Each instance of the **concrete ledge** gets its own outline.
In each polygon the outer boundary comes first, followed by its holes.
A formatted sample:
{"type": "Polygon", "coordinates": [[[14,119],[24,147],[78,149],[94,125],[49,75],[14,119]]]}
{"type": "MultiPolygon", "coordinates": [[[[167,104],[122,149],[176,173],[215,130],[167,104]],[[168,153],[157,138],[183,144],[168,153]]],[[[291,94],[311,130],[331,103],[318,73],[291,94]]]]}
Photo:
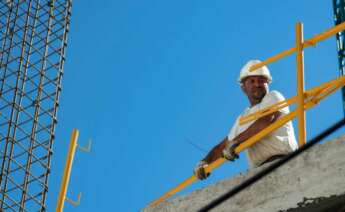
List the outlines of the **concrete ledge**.
{"type": "MultiPolygon", "coordinates": [[[[332,200],[336,199],[338,204],[344,200],[345,190],[345,135],[322,144],[315,146],[296,158],[292,160],[280,167],[275,171],[220,205],[212,211],[243,212],[296,211],[304,211],[296,209],[303,209],[308,204],[321,206],[327,203],[327,199],[332,200]],[[316,201],[321,199],[324,201],[316,201]]],[[[179,197],[168,202],[163,203],[155,208],[145,208],[142,212],[154,212],[161,211],[165,212],[182,211],[196,211],[221,195],[225,193],[235,186],[239,184],[270,164],[264,166],[239,175],[231,179],[225,180],[201,189],[195,191],[187,195],[179,197]]]]}

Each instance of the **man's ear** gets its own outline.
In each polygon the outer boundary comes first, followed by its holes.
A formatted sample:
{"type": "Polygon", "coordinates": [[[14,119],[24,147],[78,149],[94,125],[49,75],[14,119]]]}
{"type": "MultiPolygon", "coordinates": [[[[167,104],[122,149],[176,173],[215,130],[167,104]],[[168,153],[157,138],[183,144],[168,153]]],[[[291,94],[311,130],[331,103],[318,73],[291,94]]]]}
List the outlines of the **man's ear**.
{"type": "Polygon", "coordinates": [[[246,93],[245,88],[243,83],[241,82],[240,86],[242,91],[245,93],[246,93]]]}

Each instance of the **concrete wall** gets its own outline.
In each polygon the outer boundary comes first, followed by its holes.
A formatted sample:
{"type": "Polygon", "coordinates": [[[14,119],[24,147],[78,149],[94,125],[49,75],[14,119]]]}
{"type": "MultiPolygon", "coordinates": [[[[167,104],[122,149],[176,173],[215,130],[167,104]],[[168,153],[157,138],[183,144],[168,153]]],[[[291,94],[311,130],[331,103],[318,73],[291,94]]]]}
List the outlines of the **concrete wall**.
{"type": "MultiPolygon", "coordinates": [[[[309,204],[321,202],[319,200],[326,199],[332,197],[343,197],[345,193],[345,136],[333,139],[325,143],[317,145],[295,158],[254,184],[223,203],[211,211],[244,212],[293,211],[292,208],[302,208],[309,204]]],[[[178,197],[168,202],[165,202],[155,208],[145,208],[142,212],[153,212],[162,211],[167,212],[180,211],[196,211],[214,199],[225,193],[270,164],[264,166],[239,175],[231,179],[225,180],[209,186],[205,188],[197,190],[187,195],[178,197]]]]}

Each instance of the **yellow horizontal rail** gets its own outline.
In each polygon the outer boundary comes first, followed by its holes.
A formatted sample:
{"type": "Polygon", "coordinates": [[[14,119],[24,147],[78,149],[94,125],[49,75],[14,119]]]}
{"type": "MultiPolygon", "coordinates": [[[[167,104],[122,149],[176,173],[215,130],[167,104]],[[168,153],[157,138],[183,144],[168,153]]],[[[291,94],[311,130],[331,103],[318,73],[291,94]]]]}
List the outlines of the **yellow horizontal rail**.
{"type": "MultiPolygon", "coordinates": [[[[324,98],[335,91],[336,90],[345,85],[345,76],[341,76],[336,79],[326,82],[320,85],[305,91],[305,104],[306,104],[310,101],[314,102],[318,102],[321,100],[318,98],[324,98]],[[325,95],[325,97],[321,97],[320,95],[325,95]],[[331,90],[332,92],[330,93],[327,92],[331,90]]],[[[297,95],[286,100],[277,103],[270,106],[257,111],[257,112],[250,114],[239,119],[239,124],[242,125],[246,123],[251,121],[256,120],[262,117],[275,112],[283,108],[291,105],[296,103],[297,101],[297,95]]],[[[307,109],[306,106],[305,109],[307,109]]]]}
{"type": "MultiPolygon", "coordinates": [[[[310,39],[304,41],[303,44],[303,49],[311,46],[315,46],[317,43],[322,41],[332,36],[341,31],[345,30],[345,22],[344,22],[321,33],[315,36],[310,39]]],[[[263,66],[267,65],[276,61],[280,59],[290,55],[297,51],[296,47],[294,47],[277,54],[278,55],[272,57],[250,67],[250,71],[253,71],[263,66]]]]}
{"type": "Polygon", "coordinates": [[[319,92],[321,88],[324,88],[328,86],[333,85],[337,83],[345,80],[345,77],[343,76],[341,76],[333,80],[328,81],[320,85],[314,87],[306,91],[305,90],[306,95],[315,95],[315,93],[319,92]]]}
{"type": "Polygon", "coordinates": [[[323,92],[312,98],[306,103],[305,104],[305,110],[306,110],[313,106],[317,104],[322,100],[328,96],[333,93],[337,90],[341,88],[345,85],[345,76],[342,77],[342,79],[337,82],[333,85],[328,87],[328,89],[323,90],[323,92]]]}
{"type": "Polygon", "coordinates": [[[292,97],[287,100],[282,101],[270,106],[257,111],[258,112],[256,112],[240,118],[239,120],[239,124],[242,125],[246,123],[251,121],[256,120],[262,117],[277,111],[288,106],[297,102],[297,96],[293,96],[295,97],[292,97]]]}

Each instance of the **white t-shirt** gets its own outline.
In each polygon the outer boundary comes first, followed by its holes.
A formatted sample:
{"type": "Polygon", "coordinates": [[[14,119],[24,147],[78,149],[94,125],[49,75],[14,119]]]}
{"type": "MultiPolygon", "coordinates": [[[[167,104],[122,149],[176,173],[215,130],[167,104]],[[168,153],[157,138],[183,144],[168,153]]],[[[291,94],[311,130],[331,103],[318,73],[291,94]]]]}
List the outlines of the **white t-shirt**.
{"type": "MultiPolygon", "coordinates": [[[[291,120],[281,127],[271,133],[258,142],[247,149],[248,162],[251,168],[257,167],[261,165],[264,161],[275,155],[287,154],[297,149],[298,147],[294,133],[294,131],[291,120]]],[[[239,120],[240,118],[270,106],[281,101],[285,100],[282,94],[277,91],[272,91],[267,93],[260,103],[250,108],[246,108],[242,114],[238,117],[228,136],[228,140],[232,141],[231,140],[244,131],[256,121],[254,120],[246,123],[242,125],[239,125],[239,120]]],[[[283,116],[289,113],[289,108],[285,107],[280,110],[283,116]]]]}

